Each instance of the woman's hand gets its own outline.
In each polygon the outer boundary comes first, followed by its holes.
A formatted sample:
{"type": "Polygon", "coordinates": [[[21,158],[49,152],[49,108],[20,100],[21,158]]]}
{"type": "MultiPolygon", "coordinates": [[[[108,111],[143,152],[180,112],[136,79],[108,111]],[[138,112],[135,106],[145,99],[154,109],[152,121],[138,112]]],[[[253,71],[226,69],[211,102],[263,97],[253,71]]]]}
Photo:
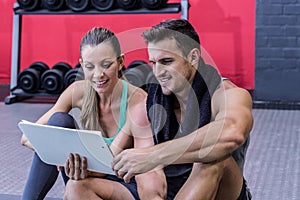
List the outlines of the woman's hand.
{"type": "MultiPolygon", "coordinates": [[[[86,157],[82,157],[81,159],[80,155],[70,153],[69,156],[68,160],[66,161],[65,168],[65,172],[68,177],[73,180],[80,180],[84,179],[88,177],[103,177],[107,175],[105,174],[91,171],[87,170],[87,161],[86,157]]],[[[59,170],[62,168],[60,167],[57,169],[59,170]]]]}
{"type": "Polygon", "coordinates": [[[68,177],[73,180],[80,180],[84,179],[88,177],[87,162],[86,156],[81,158],[80,155],[70,153],[68,159],[65,164],[65,172],[68,177]]]}
{"type": "Polygon", "coordinates": [[[21,144],[24,146],[28,147],[29,149],[34,150],[34,149],[31,144],[28,140],[26,136],[23,134],[21,140],[21,144]]]}

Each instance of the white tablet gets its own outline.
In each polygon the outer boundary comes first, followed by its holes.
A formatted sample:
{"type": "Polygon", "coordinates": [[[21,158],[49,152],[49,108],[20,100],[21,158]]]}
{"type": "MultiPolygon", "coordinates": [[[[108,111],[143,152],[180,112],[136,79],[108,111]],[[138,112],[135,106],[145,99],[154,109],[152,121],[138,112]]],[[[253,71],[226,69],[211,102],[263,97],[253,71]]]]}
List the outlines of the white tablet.
{"type": "Polygon", "coordinates": [[[113,159],[113,156],[109,148],[102,137],[101,132],[97,131],[71,129],[52,126],[42,125],[23,120],[17,124],[21,130],[25,135],[43,162],[54,165],[60,166],[64,166],[67,159],[70,153],[76,153],[87,158],[89,170],[103,173],[108,174],[115,174],[111,167],[111,163],[113,159]]]}

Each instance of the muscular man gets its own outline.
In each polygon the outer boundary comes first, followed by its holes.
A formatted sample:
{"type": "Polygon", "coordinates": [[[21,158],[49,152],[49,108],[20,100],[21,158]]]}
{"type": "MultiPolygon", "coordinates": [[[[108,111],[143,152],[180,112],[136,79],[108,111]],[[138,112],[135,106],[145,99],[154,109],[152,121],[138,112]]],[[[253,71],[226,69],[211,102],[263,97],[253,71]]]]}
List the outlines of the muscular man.
{"type": "Polygon", "coordinates": [[[117,175],[128,182],[131,177],[151,170],[160,165],[164,166],[168,186],[168,199],[252,199],[242,175],[242,170],[248,137],[253,125],[252,108],[252,102],[251,97],[247,91],[234,85],[230,80],[221,78],[216,69],[204,63],[201,57],[199,36],[192,26],[188,21],[180,19],[163,21],[142,34],[148,46],[149,60],[152,64],[154,74],[159,84],[151,84],[148,89],[147,106],[148,115],[152,128],[156,145],[148,148],[125,150],[115,157],[113,167],[117,175]]]}

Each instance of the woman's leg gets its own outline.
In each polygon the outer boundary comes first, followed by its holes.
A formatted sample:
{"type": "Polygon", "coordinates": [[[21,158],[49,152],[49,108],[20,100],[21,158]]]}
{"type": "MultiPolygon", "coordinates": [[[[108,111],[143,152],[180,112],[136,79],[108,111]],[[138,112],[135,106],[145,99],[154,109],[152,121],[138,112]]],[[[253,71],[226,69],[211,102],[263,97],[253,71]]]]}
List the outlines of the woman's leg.
{"type": "MultiPolygon", "coordinates": [[[[57,170],[57,166],[47,164],[42,161],[35,152],[33,159],[30,171],[23,193],[22,200],[35,200],[44,199],[47,194],[54,184],[56,180],[59,173],[57,170]]],[[[53,114],[50,118],[47,124],[48,125],[63,127],[68,128],[76,128],[76,123],[72,116],[66,113],[59,112],[53,114]]],[[[65,183],[66,184],[69,178],[65,175],[64,170],[61,170],[62,176],[65,183]]]]}
{"type": "Polygon", "coordinates": [[[122,184],[116,180],[123,181],[118,178],[114,180],[109,180],[101,178],[97,178],[91,177],[92,178],[87,178],[79,181],[73,180],[68,181],[65,191],[63,200],[83,200],[87,199],[92,200],[108,199],[121,200],[138,200],[139,198],[137,194],[136,187],[133,183],[126,184],[122,184]],[[132,190],[134,190],[135,196],[133,194],[127,187],[131,187],[132,190]]]}
{"type": "Polygon", "coordinates": [[[43,199],[54,184],[57,178],[59,172],[57,171],[57,167],[53,165],[49,165],[40,160],[40,159],[36,153],[35,152],[33,159],[29,175],[23,192],[22,199],[23,200],[36,200],[43,199]]]}

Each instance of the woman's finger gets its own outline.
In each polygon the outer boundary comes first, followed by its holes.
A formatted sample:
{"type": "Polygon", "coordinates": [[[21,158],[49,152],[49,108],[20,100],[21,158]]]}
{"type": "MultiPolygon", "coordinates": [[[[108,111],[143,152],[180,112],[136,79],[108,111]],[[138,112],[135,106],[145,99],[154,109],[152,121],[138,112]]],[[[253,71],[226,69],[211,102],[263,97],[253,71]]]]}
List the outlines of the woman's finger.
{"type": "Polygon", "coordinates": [[[77,154],[75,154],[75,159],[74,157],[75,161],[75,167],[74,176],[75,180],[80,180],[81,178],[81,159],[79,155],[77,154]]]}
{"type": "Polygon", "coordinates": [[[81,168],[82,170],[81,175],[81,179],[84,179],[88,177],[87,162],[87,161],[86,157],[82,157],[81,164],[81,168]]]}
{"type": "Polygon", "coordinates": [[[74,156],[71,152],[69,155],[69,160],[68,158],[69,162],[69,167],[68,165],[69,169],[69,177],[74,180],[74,174],[75,168],[74,164],[75,166],[74,161],[74,156]]]}
{"type": "Polygon", "coordinates": [[[69,177],[70,176],[69,172],[70,174],[69,162],[69,158],[68,158],[65,164],[65,174],[69,177]]]}

